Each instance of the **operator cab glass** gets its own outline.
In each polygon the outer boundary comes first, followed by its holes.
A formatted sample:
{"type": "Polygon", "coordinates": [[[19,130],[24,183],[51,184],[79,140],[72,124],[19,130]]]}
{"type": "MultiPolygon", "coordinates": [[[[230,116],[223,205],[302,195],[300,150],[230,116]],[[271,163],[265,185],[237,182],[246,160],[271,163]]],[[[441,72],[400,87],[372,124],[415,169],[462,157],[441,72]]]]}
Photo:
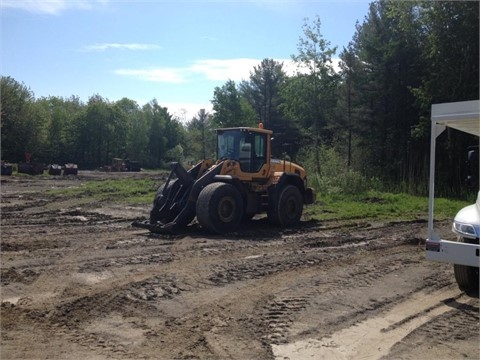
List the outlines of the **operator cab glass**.
{"type": "Polygon", "coordinates": [[[258,172],[265,163],[267,154],[267,135],[262,133],[257,133],[246,130],[232,129],[234,130],[217,130],[217,158],[220,160],[235,160],[239,162],[241,170],[245,172],[258,172]]]}

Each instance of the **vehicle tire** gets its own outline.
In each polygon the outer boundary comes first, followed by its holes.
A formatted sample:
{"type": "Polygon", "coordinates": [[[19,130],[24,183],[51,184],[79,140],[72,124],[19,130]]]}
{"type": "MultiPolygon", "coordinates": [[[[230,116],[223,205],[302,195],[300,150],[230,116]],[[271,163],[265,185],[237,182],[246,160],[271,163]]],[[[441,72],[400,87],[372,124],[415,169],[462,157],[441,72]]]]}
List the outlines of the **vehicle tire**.
{"type": "Polygon", "coordinates": [[[238,190],[231,184],[217,182],[208,185],[200,192],[196,206],[197,219],[200,225],[210,231],[221,234],[234,231],[238,228],[241,222],[243,213],[243,204],[241,196],[238,190]]]}
{"type": "Polygon", "coordinates": [[[153,207],[150,213],[150,222],[153,223],[160,221],[164,224],[172,220],[170,219],[165,219],[160,216],[159,211],[166,201],[167,200],[168,192],[172,190],[177,179],[170,181],[168,185],[167,192],[163,194],[166,183],[161,185],[158,189],[154,198],[153,207]]]}
{"type": "MultiPolygon", "coordinates": [[[[454,273],[456,281],[460,290],[470,293],[473,292],[478,293],[479,289],[479,267],[474,267],[456,264],[454,264],[454,273]]],[[[475,240],[471,239],[464,238],[460,238],[459,242],[471,243],[475,243],[475,240]]]]}
{"type": "Polygon", "coordinates": [[[286,226],[286,227],[298,224],[303,212],[303,199],[299,189],[295,186],[291,185],[287,185],[280,193],[277,204],[271,204],[270,208],[267,215],[270,223],[277,225],[286,226]]]}

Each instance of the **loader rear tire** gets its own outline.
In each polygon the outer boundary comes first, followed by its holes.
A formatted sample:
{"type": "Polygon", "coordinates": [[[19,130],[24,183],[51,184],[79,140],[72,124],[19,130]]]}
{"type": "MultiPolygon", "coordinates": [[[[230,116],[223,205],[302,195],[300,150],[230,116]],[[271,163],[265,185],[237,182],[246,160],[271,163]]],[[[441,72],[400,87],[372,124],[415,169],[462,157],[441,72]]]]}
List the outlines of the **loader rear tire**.
{"type": "Polygon", "coordinates": [[[243,213],[243,204],[241,196],[238,190],[231,184],[217,182],[208,185],[200,192],[196,206],[197,219],[200,225],[210,231],[221,234],[234,231],[238,228],[241,222],[243,213]]]}
{"type": "MultiPolygon", "coordinates": [[[[454,273],[456,281],[460,290],[464,291],[467,293],[478,293],[479,289],[479,267],[473,267],[464,265],[454,264],[454,273]]],[[[458,242],[475,243],[474,240],[460,238],[458,242]]]]}
{"type": "Polygon", "coordinates": [[[297,187],[292,185],[287,185],[280,193],[277,204],[272,204],[268,212],[268,218],[270,222],[275,225],[287,226],[292,226],[298,224],[303,212],[303,199],[302,195],[297,187]]]}

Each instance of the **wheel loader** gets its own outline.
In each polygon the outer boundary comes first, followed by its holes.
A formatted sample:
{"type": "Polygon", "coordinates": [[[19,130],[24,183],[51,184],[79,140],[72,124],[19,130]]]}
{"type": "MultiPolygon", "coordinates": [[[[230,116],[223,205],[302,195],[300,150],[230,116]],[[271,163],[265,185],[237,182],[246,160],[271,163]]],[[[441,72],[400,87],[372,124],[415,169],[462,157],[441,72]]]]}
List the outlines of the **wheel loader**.
{"type": "Polygon", "coordinates": [[[133,226],[145,228],[155,233],[173,233],[186,226],[196,218],[199,224],[208,231],[220,234],[235,231],[244,220],[251,219],[255,214],[266,213],[271,224],[288,227],[299,223],[303,210],[303,205],[315,202],[315,190],[307,185],[306,171],[299,165],[289,161],[271,158],[272,131],[265,129],[260,123],[258,128],[248,127],[223,128],[215,130],[217,135],[217,160],[206,159],[187,170],[178,162],[171,163],[171,172],[166,182],[160,186],[155,196],[149,220],[134,222],[133,226]]]}

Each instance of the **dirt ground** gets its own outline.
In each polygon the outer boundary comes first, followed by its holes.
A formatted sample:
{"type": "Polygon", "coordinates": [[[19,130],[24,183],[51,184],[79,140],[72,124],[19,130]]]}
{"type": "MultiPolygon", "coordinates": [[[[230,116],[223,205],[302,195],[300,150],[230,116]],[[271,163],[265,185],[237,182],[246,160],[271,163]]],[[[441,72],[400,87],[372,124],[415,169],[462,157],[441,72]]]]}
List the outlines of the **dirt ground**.
{"type": "MultiPolygon", "coordinates": [[[[156,176],[142,174],[113,174],[80,172],[78,177],[1,177],[1,359],[274,359],[479,359],[479,299],[462,293],[456,286],[452,265],[425,261],[424,247],[427,225],[425,221],[406,222],[324,221],[303,220],[300,227],[293,229],[272,228],[261,217],[244,224],[241,231],[226,236],[208,235],[194,223],[184,233],[173,236],[150,234],[147,230],[130,227],[133,220],[148,216],[150,205],[137,207],[95,202],[82,198],[49,197],[44,190],[77,186],[86,181],[97,181],[109,176],[156,176]]],[[[442,235],[450,238],[450,222],[435,224],[442,235]]]]}

